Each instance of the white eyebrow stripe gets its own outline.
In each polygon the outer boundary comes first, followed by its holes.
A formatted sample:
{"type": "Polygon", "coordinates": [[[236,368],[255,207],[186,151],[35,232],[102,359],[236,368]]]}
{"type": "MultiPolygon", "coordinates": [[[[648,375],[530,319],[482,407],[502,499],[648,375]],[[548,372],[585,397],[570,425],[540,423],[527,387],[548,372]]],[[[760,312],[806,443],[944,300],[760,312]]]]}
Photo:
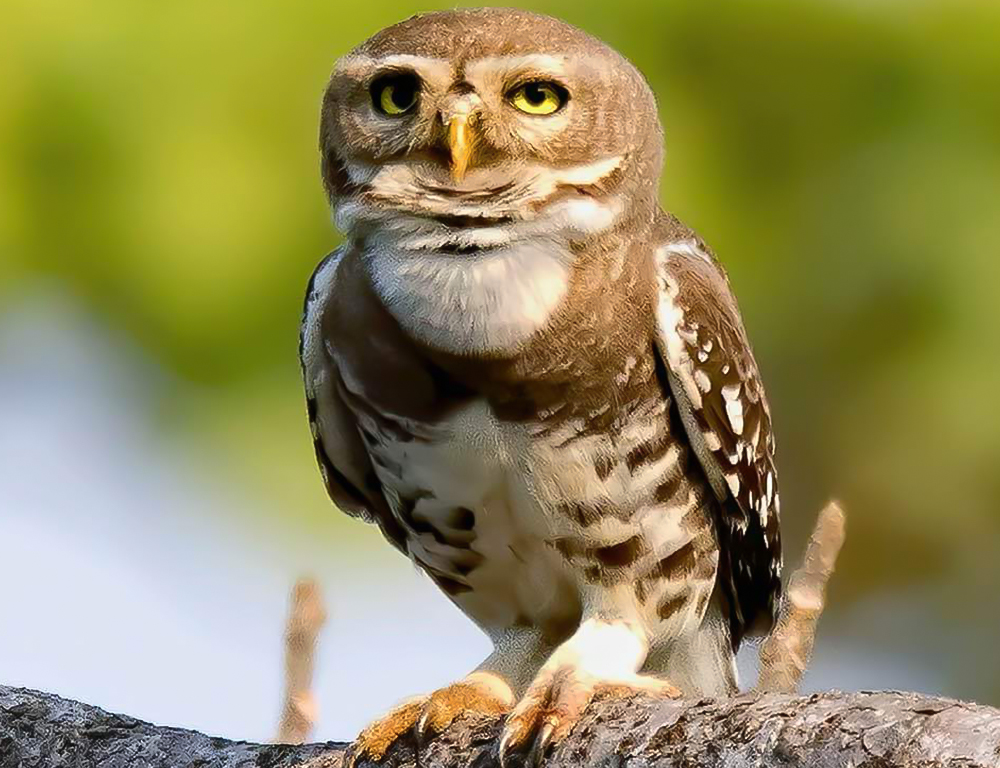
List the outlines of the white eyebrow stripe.
{"type": "Polygon", "coordinates": [[[363,54],[351,54],[341,59],[337,66],[338,73],[345,74],[367,74],[375,68],[411,68],[420,72],[451,76],[452,71],[452,63],[446,59],[418,56],[407,54],[394,54],[378,57],[374,57],[363,54]]]}
{"type": "Polygon", "coordinates": [[[482,69],[503,69],[508,71],[523,69],[535,69],[556,75],[565,73],[566,58],[545,54],[527,54],[527,55],[496,57],[487,57],[474,60],[466,64],[466,74],[474,76],[482,69]]]}

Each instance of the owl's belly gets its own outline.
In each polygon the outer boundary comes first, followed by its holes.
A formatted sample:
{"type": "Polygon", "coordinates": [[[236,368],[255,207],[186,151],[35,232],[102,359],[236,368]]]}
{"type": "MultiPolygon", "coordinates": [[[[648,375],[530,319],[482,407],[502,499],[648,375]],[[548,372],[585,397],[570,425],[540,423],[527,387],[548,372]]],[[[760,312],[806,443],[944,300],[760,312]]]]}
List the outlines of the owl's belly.
{"type": "Polygon", "coordinates": [[[474,401],[431,429],[413,429],[420,437],[376,432],[376,424],[362,425],[378,439],[367,438],[369,450],[389,504],[407,531],[409,554],[459,606],[490,635],[512,626],[529,624],[557,636],[573,628],[581,610],[574,571],[552,546],[552,519],[546,502],[536,494],[524,457],[531,454],[530,435],[524,426],[497,422],[485,401],[474,401]]]}
{"type": "Polygon", "coordinates": [[[664,400],[650,400],[644,407],[629,409],[617,428],[588,434],[570,419],[557,429],[536,424],[498,421],[485,401],[475,400],[433,426],[394,420],[395,428],[386,430],[386,418],[357,414],[388,502],[408,535],[407,546],[412,557],[456,604],[488,633],[495,635],[513,626],[532,626],[557,641],[577,625],[585,595],[601,591],[601,601],[611,601],[619,612],[655,623],[668,616],[677,633],[694,627],[705,606],[687,598],[696,584],[698,596],[710,594],[715,577],[717,547],[705,482],[687,471],[687,449],[671,435],[664,400]],[[693,607],[682,614],[679,600],[693,607]]]}

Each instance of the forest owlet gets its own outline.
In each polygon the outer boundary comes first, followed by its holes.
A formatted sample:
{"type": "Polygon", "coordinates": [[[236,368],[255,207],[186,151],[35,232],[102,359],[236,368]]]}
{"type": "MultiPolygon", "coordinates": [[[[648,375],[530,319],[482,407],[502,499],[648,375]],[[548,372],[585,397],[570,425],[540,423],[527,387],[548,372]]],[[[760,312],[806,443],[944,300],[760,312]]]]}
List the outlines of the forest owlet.
{"type": "Polygon", "coordinates": [[[399,707],[359,736],[355,754],[378,759],[393,739],[415,727],[418,737],[442,729],[465,710],[507,714],[500,756],[525,746],[534,760],[568,732],[598,689],[712,697],[736,692],[735,651],[746,634],[770,628],[780,588],[779,506],[771,420],[761,380],[726,274],[702,240],[657,203],[664,144],[654,96],[637,68],[600,41],[561,21],[513,9],[474,9],[420,15],[381,31],[337,62],[321,110],[322,176],[345,243],[319,265],[307,290],[301,357],[316,450],[328,491],[339,508],[373,523],[494,641],[495,651],[462,681],[399,707]]]}

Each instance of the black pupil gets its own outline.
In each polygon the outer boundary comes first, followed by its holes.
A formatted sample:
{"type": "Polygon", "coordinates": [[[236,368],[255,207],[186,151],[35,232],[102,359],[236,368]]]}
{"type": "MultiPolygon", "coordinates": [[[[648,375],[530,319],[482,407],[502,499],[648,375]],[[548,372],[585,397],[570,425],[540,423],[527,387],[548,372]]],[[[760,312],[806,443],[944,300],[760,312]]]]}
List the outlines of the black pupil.
{"type": "Polygon", "coordinates": [[[525,86],[525,94],[529,101],[536,105],[540,105],[546,101],[546,91],[541,84],[536,83],[532,83],[525,86]]]}
{"type": "Polygon", "coordinates": [[[381,109],[381,100],[384,92],[389,88],[389,98],[397,110],[405,110],[411,107],[415,102],[420,84],[414,76],[402,75],[379,79],[372,89],[372,98],[375,105],[381,109]]]}
{"type": "Polygon", "coordinates": [[[413,83],[405,81],[399,81],[392,84],[393,90],[392,89],[391,99],[398,108],[404,109],[410,106],[414,102],[415,91],[413,83]]]}

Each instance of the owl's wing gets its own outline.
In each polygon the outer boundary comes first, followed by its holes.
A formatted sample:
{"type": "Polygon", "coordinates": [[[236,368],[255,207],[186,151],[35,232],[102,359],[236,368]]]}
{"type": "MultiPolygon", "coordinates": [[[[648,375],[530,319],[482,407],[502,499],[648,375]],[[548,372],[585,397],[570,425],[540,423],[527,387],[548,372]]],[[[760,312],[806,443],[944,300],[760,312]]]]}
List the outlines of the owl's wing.
{"type": "Polygon", "coordinates": [[[306,393],[308,415],[317,458],[328,493],[336,506],[348,514],[377,524],[387,539],[401,551],[406,552],[405,536],[397,521],[390,511],[367,450],[361,438],[354,415],[343,400],[341,374],[327,349],[322,328],[323,315],[336,278],[337,269],[344,252],[342,247],[328,255],[314,271],[307,289],[300,333],[300,358],[306,393]]]}
{"type": "Polygon", "coordinates": [[[781,550],[778,520],[779,504],[771,418],[761,378],[725,272],[699,238],[675,222],[665,242],[656,251],[658,281],[657,347],[689,441],[719,501],[720,575],[730,601],[730,619],[734,648],[747,632],[766,632],[773,623],[780,591],[781,550]]]}

